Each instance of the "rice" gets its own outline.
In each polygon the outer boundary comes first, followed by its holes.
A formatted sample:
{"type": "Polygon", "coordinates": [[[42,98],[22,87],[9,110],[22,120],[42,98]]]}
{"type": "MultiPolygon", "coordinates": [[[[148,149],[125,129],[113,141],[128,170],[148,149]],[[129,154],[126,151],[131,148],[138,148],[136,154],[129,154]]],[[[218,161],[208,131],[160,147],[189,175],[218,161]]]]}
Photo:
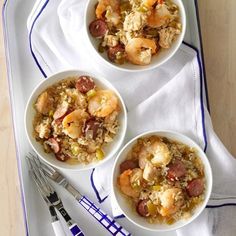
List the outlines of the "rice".
{"type": "Polygon", "coordinates": [[[131,207],[137,210],[137,213],[146,218],[148,222],[155,224],[172,224],[182,219],[187,219],[193,214],[195,209],[204,201],[205,195],[205,176],[203,164],[196,150],[182,143],[171,140],[165,137],[161,137],[153,135],[153,136],[143,138],[139,138],[127,155],[126,161],[129,160],[126,164],[125,160],[121,165],[125,165],[126,168],[120,173],[119,180],[120,178],[119,185],[121,191],[127,199],[132,202],[131,207]],[[130,177],[130,188],[129,183],[121,181],[129,173],[128,171],[137,172],[137,170],[142,171],[143,175],[143,178],[139,179],[139,188],[135,190],[140,193],[132,196],[132,186],[137,186],[130,177]],[[164,165],[159,166],[155,166],[152,160],[156,154],[159,149],[158,156],[162,158],[164,165]],[[152,177],[154,178],[146,179],[147,171],[146,167],[147,165],[151,174],[154,170],[155,176],[152,177]],[[146,163],[144,168],[140,163],[140,158],[146,158],[146,163]],[[167,154],[172,159],[168,162],[164,159],[163,159],[167,154]],[[147,208],[139,207],[139,204],[146,204],[147,208]],[[195,186],[198,181],[204,184],[202,185],[195,186]],[[194,180],[196,184],[191,184],[194,180]],[[126,188],[122,188],[123,183],[126,188]],[[163,153],[159,153],[161,149],[163,153]],[[134,163],[131,166],[130,162],[134,163]]]}
{"type": "MultiPolygon", "coordinates": [[[[82,84],[76,85],[79,83],[85,83],[82,79],[75,77],[69,77],[62,80],[62,81],[51,86],[41,93],[35,103],[36,114],[33,121],[34,133],[35,139],[42,144],[45,152],[54,152],[57,159],[64,161],[71,159],[77,160],[77,163],[81,163],[86,164],[97,161],[105,157],[104,148],[112,142],[119,131],[119,123],[118,119],[120,111],[118,98],[116,96],[112,91],[103,89],[98,87],[94,84],[93,88],[86,92],[81,92],[78,87],[84,89],[86,86],[82,84]],[[45,94],[45,97],[49,98],[53,101],[50,104],[45,102],[41,97],[40,99],[41,94],[45,94]],[[95,155],[97,150],[101,150],[104,156],[99,158],[95,155]],[[110,105],[110,100],[117,100],[117,104],[110,105]],[[100,115],[90,114],[92,110],[99,108],[93,112],[97,112],[100,115]],[[111,98],[103,100],[109,95],[111,98]],[[100,100],[99,96],[103,96],[100,100]],[[108,91],[106,93],[102,91],[108,91]]],[[[91,77],[88,83],[94,83],[91,77]]]]}

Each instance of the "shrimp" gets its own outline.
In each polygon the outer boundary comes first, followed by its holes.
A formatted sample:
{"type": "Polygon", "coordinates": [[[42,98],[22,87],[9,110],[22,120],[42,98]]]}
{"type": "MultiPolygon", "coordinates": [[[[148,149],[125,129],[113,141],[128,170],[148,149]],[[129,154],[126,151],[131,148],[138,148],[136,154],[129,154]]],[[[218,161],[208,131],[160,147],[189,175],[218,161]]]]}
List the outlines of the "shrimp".
{"type": "Polygon", "coordinates": [[[151,60],[152,54],[155,54],[157,49],[157,46],[155,41],[151,39],[141,38],[133,38],[129,40],[125,48],[126,53],[127,53],[128,60],[133,63],[139,65],[146,65],[150,64],[151,60]]]}
{"type": "Polygon", "coordinates": [[[39,96],[35,105],[36,110],[40,113],[45,115],[52,110],[53,106],[54,99],[49,95],[47,91],[44,92],[39,96]]]}
{"type": "Polygon", "coordinates": [[[118,183],[122,192],[126,195],[131,197],[135,198],[139,197],[140,191],[140,189],[138,188],[132,188],[130,179],[131,179],[132,174],[132,170],[129,169],[125,171],[118,177],[118,183]]]}
{"type": "Polygon", "coordinates": [[[74,139],[80,137],[82,133],[82,128],[85,122],[89,117],[88,113],[83,110],[79,109],[78,109],[76,110],[75,110],[66,116],[65,117],[62,122],[63,130],[64,133],[70,137],[74,139]]]}
{"type": "Polygon", "coordinates": [[[163,0],[144,0],[143,3],[143,5],[149,9],[150,8],[156,3],[161,4],[163,4],[163,0]]]}
{"type": "Polygon", "coordinates": [[[140,187],[141,185],[141,183],[143,179],[143,171],[139,168],[134,168],[133,170],[132,168],[132,173],[130,177],[130,182],[132,187],[140,187]]]}
{"type": "Polygon", "coordinates": [[[146,181],[151,182],[156,178],[158,177],[158,175],[157,168],[153,166],[150,162],[147,162],[144,169],[143,173],[143,177],[146,181]]]}
{"type": "Polygon", "coordinates": [[[89,100],[88,105],[88,110],[91,115],[99,117],[105,117],[109,115],[118,108],[118,99],[117,97],[112,91],[108,90],[98,90],[95,95],[89,100]]]}
{"type": "Polygon", "coordinates": [[[171,155],[167,145],[164,143],[158,140],[157,140],[148,145],[145,146],[140,150],[139,155],[139,164],[140,168],[144,169],[148,162],[151,162],[152,165],[156,167],[160,167],[168,165],[171,160],[171,155]]]}
{"type": "Polygon", "coordinates": [[[120,10],[120,7],[119,0],[99,0],[98,4],[95,11],[96,15],[97,18],[100,19],[104,18],[104,14],[106,11],[106,15],[107,21],[112,23],[115,25],[117,25],[119,22],[120,18],[119,14],[120,10]]]}
{"type": "Polygon", "coordinates": [[[160,214],[163,216],[167,216],[173,214],[178,211],[183,204],[183,194],[181,190],[182,189],[176,188],[174,188],[176,187],[165,190],[165,191],[160,193],[159,196],[161,206],[160,210],[160,214]]]}
{"type": "Polygon", "coordinates": [[[143,147],[142,147],[138,155],[139,157],[139,167],[142,169],[144,169],[147,163],[150,163],[150,160],[149,160],[151,156],[151,153],[148,152],[146,146],[145,146],[143,147]]]}
{"type": "Polygon", "coordinates": [[[169,150],[167,145],[164,143],[160,141],[155,141],[151,146],[151,150],[153,157],[151,160],[151,162],[154,166],[159,167],[165,166],[168,165],[171,160],[171,154],[169,150]]]}
{"type": "Polygon", "coordinates": [[[147,25],[153,28],[157,28],[162,26],[169,22],[170,21],[172,16],[168,9],[166,5],[162,4],[163,5],[159,5],[154,9],[152,10],[150,15],[148,16],[147,21],[147,25]]]}

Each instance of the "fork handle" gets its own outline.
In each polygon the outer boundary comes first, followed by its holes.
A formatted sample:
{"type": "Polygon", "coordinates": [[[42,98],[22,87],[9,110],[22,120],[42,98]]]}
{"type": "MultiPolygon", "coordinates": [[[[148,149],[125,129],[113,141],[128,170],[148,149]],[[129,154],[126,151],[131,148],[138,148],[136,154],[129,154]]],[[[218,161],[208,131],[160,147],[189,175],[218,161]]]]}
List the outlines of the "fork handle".
{"type": "Polygon", "coordinates": [[[59,207],[58,210],[59,212],[66,222],[72,235],[75,236],[85,236],[81,229],[80,228],[71,218],[63,206],[59,207]]]}
{"type": "Polygon", "coordinates": [[[53,222],[52,221],[52,225],[54,232],[55,236],[66,236],[66,235],[63,229],[60,221],[58,220],[53,222]]]}
{"type": "Polygon", "coordinates": [[[76,223],[73,223],[69,228],[73,236],[86,236],[84,234],[81,230],[76,223]]]}
{"type": "Polygon", "coordinates": [[[85,196],[83,196],[79,199],[78,200],[79,204],[82,206],[106,229],[110,234],[115,235],[120,235],[129,236],[132,235],[121,226],[111,217],[105,213],[99,208],[89,199],[85,196]]]}

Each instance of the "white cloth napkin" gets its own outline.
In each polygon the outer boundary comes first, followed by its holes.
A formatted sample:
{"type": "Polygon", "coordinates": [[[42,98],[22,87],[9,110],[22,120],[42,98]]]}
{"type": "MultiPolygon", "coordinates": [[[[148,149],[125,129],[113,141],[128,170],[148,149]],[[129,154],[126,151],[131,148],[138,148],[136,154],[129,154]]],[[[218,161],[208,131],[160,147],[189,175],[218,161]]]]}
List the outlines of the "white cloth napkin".
{"type": "MultiPolygon", "coordinates": [[[[121,94],[128,108],[128,128],[126,142],[139,133],[153,129],[162,129],[174,130],[185,134],[197,142],[207,152],[213,171],[213,193],[206,209],[196,221],[177,231],[177,235],[199,235],[203,236],[218,235],[234,236],[236,231],[236,225],[234,221],[236,217],[236,162],[214,133],[209,115],[203,100],[203,83],[201,67],[198,52],[186,45],[182,45],[172,59],[159,68],[143,73],[126,73],[117,71],[108,67],[98,57],[94,57],[85,39],[84,33],[85,27],[83,19],[86,0],[65,0],[59,1],[37,0],[28,19],[27,25],[29,32],[29,40],[32,56],[40,70],[45,77],[62,69],[77,68],[100,74],[112,82],[121,94]]],[[[110,192],[110,172],[113,160],[92,171],[91,182],[100,203],[107,199],[111,200],[112,196],[107,198],[110,192]]],[[[122,213],[117,205],[112,201],[113,213],[118,218],[122,213]]]]}

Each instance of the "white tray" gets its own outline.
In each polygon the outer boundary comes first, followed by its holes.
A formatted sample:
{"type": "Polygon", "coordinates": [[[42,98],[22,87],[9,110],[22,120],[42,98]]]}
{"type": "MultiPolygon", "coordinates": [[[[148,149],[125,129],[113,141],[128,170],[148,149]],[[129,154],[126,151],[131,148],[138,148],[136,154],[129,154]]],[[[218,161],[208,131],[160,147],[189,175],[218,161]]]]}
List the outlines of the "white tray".
{"type": "MultiPolygon", "coordinates": [[[[9,0],[4,2],[3,13],[3,19],[7,64],[9,84],[15,138],[17,153],[18,168],[22,195],[24,212],[27,234],[35,236],[40,235],[46,236],[53,235],[49,214],[45,204],[38,194],[29,177],[24,156],[31,150],[25,134],[23,118],[26,102],[32,90],[42,79],[42,75],[38,69],[30,53],[28,39],[26,24],[27,17],[33,6],[35,0],[29,0],[25,1],[21,0],[9,0]]],[[[84,209],[77,204],[64,190],[59,188],[58,191],[63,201],[66,208],[74,219],[83,227],[85,234],[90,236],[97,235],[109,235],[92,217],[86,213],[84,209]]],[[[201,39],[199,29],[200,29],[198,20],[197,5],[196,1],[192,0],[183,0],[187,14],[187,30],[185,38],[185,42],[195,47],[199,50],[201,60],[202,60],[201,39]]],[[[84,171],[86,172],[72,174],[64,173],[75,186],[96,203],[97,200],[90,184],[90,175],[91,171],[84,171]]],[[[118,222],[134,235],[156,235],[156,233],[146,231],[136,227],[126,219],[119,219],[118,222]]],[[[100,205],[102,209],[111,215],[110,203],[109,199],[100,205]]],[[[203,86],[206,86],[205,74],[203,65],[203,86]]],[[[175,232],[159,234],[157,235],[176,235],[175,232]]],[[[204,95],[205,102],[207,102],[207,94],[204,95]]]]}

